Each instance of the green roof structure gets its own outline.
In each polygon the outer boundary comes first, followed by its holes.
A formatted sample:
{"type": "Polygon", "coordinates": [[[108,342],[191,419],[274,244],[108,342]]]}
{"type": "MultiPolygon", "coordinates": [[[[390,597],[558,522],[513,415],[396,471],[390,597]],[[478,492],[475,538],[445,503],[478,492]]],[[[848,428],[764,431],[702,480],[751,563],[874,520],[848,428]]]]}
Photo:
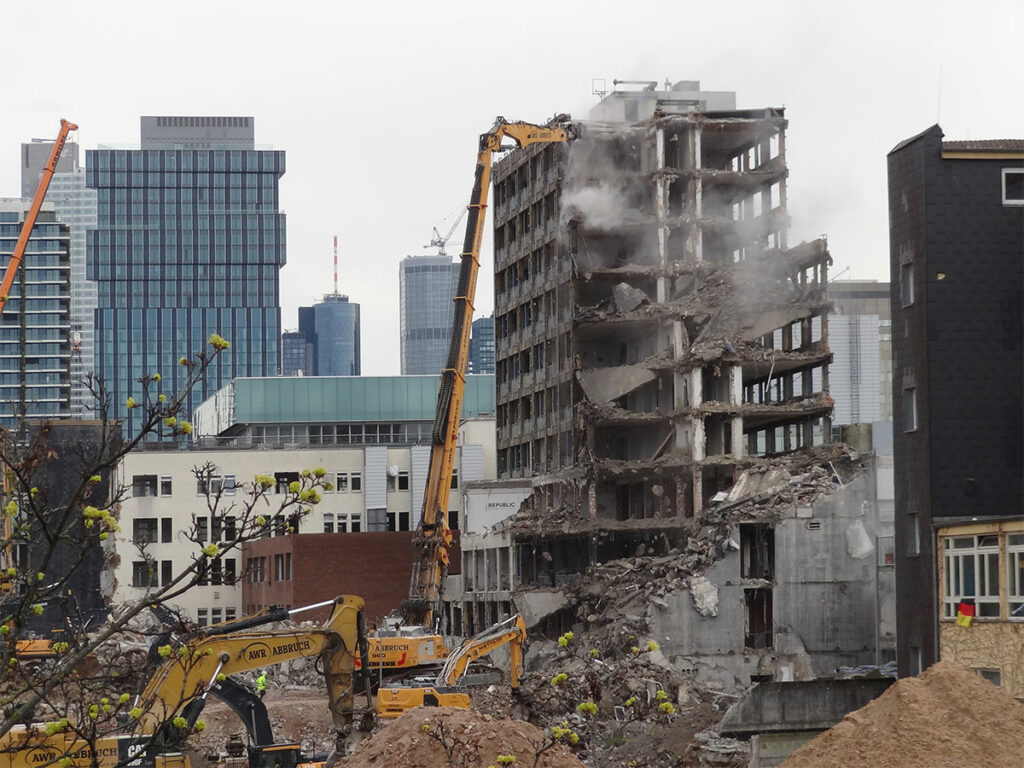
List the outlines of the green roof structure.
{"type": "MultiPolygon", "coordinates": [[[[246,424],[278,424],[320,422],[389,422],[434,420],[440,376],[313,376],[236,378],[196,408],[194,421],[201,435],[217,435],[246,424]]],[[[495,413],[495,381],[493,375],[469,375],[467,379],[462,411],[462,419],[491,416],[495,413]]]]}

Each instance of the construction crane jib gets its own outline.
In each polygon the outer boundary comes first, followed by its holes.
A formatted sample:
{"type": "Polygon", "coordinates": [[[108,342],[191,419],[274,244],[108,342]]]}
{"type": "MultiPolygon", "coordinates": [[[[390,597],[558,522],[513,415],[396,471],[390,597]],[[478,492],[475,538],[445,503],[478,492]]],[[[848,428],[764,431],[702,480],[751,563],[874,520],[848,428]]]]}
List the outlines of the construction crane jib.
{"type": "Polygon", "coordinates": [[[401,606],[402,618],[409,623],[431,627],[440,608],[442,584],[449,565],[449,549],[454,537],[446,519],[463,397],[474,300],[490,182],[492,154],[504,150],[539,143],[565,143],[576,136],[568,115],[558,115],[545,126],[510,121],[498,116],[492,128],[480,137],[474,184],[469,205],[458,286],[456,291],[451,340],[446,366],[442,372],[434,424],[428,478],[420,524],[414,539],[415,554],[409,597],[401,606]],[[502,146],[505,139],[511,140],[515,144],[502,146]]]}
{"type": "Polygon", "coordinates": [[[0,312],[7,301],[16,274],[23,257],[36,220],[67,139],[69,132],[78,130],[78,126],[62,118],[60,130],[42,174],[35,194],[9,261],[0,287],[0,312]]]}

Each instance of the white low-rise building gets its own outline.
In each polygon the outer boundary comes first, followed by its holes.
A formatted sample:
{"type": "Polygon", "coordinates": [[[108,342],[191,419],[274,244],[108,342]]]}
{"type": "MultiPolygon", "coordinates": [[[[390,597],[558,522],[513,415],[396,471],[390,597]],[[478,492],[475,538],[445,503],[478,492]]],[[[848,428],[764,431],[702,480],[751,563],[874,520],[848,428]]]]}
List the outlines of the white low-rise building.
{"type": "MultiPolygon", "coordinates": [[[[429,466],[430,434],[437,378],[425,377],[305,377],[237,380],[198,408],[195,424],[218,424],[218,432],[200,434],[189,444],[150,443],[126,456],[118,469],[118,480],[128,490],[120,511],[121,531],[116,538],[115,601],[136,600],[150,588],[167,584],[193,562],[206,543],[232,538],[230,507],[244,508],[247,487],[258,473],[276,478],[272,496],[282,495],[304,469],[325,468],[333,487],[300,523],[298,533],[357,534],[361,532],[412,530],[418,525],[429,466]],[[210,472],[210,491],[222,491],[218,520],[210,513],[204,468],[210,472]]],[[[462,503],[461,484],[495,477],[494,389],[492,376],[471,376],[467,388],[449,507],[449,524],[457,528],[462,503]]],[[[244,576],[241,552],[228,553],[202,583],[172,601],[184,614],[205,624],[242,615],[240,579],[244,576]]],[[[273,504],[259,513],[271,517],[277,509],[273,504]]]]}

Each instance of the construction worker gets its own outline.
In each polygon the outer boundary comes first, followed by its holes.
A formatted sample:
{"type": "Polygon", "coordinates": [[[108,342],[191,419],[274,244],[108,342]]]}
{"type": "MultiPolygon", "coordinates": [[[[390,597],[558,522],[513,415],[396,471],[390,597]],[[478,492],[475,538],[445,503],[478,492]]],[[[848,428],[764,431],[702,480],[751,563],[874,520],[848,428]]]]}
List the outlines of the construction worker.
{"type": "Polygon", "coordinates": [[[265,671],[261,671],[261,672],[256,681],[257,692],[259,697],[262,699],[265,694],[267,682],[267,677],[265,671]]]}

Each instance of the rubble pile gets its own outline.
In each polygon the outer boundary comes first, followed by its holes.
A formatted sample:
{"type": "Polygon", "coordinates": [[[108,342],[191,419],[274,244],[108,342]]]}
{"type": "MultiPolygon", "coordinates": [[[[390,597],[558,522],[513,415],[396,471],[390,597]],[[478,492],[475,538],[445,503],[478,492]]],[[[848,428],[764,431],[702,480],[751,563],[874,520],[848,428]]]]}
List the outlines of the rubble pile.
{"type": "Polygon", "coordinates": [[[948,662],[939,662],[918,676],[899,680],[877,699],[847,716],[833,728],[823,733],[794,753],[783,764],[783,768],[813,768],[823,765],[865,766],[871,768],[959,768],[963,766],[985,766],[989,768],[1020,768],[1024,738],[1024,705],[968,669],[948,662]]]}
{"type": "Polygon", "coordinates": [[[696,734],[718,723],[731,698],[711,689],[674,669],[654,643],[621,627],[618,632],[589,633],[581,640],[568,633],[560,640],[558,653],[541,654],[541,668],[525,676],[516,695],[516,714],[542,727],[560,726],[569,728],[580,737],[576,748],[587,765],[626,764],[649,766],[672,764],[700,766],[698,756],[684,762],[696,734]]]}
{"type": "Polygon", "coordinates": [[[511,763],[539,768],[582,768],[582,764],[563,743],[554,743],[541,729],[520,720],[507,719],[465,710],[449,708],[418,708],[405,713],[358,747],[354,755],[337,763],[343,768],[438,768],[445,765],[454,768],[483,768],[511,763]]]}

